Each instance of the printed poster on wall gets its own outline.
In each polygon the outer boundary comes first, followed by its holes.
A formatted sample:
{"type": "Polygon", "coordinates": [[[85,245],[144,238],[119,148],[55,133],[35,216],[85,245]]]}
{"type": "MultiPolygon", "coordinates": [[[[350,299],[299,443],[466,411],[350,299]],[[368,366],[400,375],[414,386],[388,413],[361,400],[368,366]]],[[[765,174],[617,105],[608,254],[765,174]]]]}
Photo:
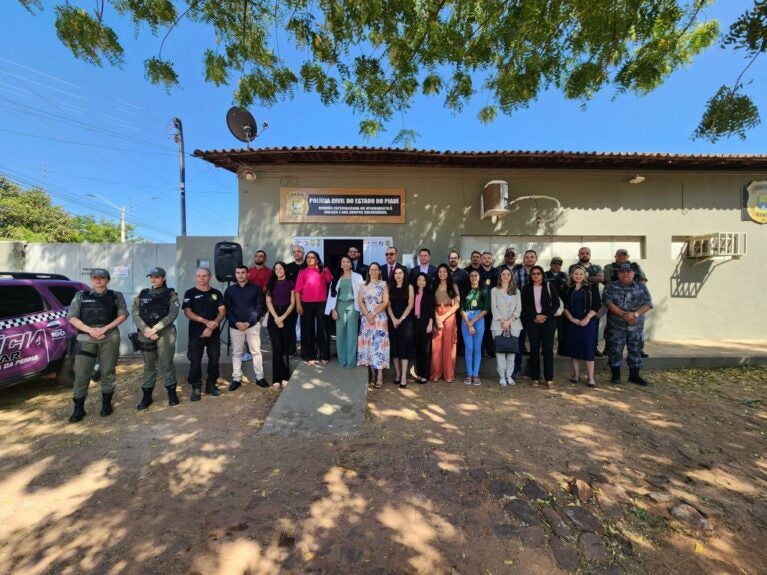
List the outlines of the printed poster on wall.
{"type": "Polygon", "coordinates": [[[280,188],[280,223],[287,223],[405,223],[405,189],[399,188],[280,188]]]}

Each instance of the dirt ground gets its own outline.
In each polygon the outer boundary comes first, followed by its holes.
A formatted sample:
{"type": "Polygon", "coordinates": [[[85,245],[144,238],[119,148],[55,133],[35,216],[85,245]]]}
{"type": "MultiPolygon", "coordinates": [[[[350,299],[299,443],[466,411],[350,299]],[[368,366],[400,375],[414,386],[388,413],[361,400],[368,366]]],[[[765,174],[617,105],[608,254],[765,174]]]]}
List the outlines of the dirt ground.
{"type": "Polygon", "coordinates": [[[598,390],[562,383],[552,390],[530,387],[523,378],[515,388],[434,384],[370,392],[365,431],[353,439],[285,439],[257,434],[279,392],[248,384],[236,392],[190,404],[188,386],[183,389],[181,406],[168,407],[162,390],[149,410],[138,413],[140,365],[120,365],[114,416],[98,417],[98,384],[92,384],[85,421],[77,426],[65,423],[72,407],[68,391],[45,379],[0,391],[0,572],[12,574],[228,574],[325,573],[532,574],[580,573],[767,574],[767,369],[696,370],[648,372],[652,387],[602,385],[598,390]]]}

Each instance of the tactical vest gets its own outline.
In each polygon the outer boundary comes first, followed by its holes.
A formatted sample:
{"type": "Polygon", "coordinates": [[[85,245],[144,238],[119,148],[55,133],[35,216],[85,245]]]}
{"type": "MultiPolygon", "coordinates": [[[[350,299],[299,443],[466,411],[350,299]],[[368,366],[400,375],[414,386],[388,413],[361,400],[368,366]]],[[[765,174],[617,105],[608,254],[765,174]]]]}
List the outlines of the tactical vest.
{"type": "Polygon", "coordinates": [[[153,293],[149,288],[143,289],[139,295],[139,317],[150,327],[154,327],[160,320],[168,315],[170,307],[170,300],[173,289],[165,287],[162,291],[153,293]]]}
{"type": "Polygon", "coordinates": [[[113,290],[108,290],[102,294],[87,292],[81,292],[80,309],[80,318],[83,323],[91,327],[100,327],[108,324],[117,318],[117,299],[113,290]]]}

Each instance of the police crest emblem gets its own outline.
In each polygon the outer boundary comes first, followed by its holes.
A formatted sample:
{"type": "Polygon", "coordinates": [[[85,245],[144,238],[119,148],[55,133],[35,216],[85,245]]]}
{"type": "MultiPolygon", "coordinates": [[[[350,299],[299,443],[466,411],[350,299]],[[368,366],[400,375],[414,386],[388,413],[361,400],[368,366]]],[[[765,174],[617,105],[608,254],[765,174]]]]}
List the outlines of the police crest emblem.
{"type": "Polygon", "coordinates": [[[749,219],[757,223],[762,224],[767,223],[767,181],[753,181],[746,187],[744,195],[744,203],[743,208],[748,217],[742,219],[749,219]]]}
{"type": "Polygon", "coordinates": [[[288,216],[293,218],[306,216],[309,211],[308,195],[302,191],[296,190],[292,190],[286,195],[285,206],[285,211],[288,216]]]}

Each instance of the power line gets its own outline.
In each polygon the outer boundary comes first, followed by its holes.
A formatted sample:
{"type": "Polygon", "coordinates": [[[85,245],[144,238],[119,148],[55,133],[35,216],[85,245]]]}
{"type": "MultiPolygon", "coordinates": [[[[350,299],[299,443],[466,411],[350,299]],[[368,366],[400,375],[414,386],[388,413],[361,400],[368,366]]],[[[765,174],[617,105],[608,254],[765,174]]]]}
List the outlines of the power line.
{"type": "MultiPolygon", "coordinates": [[[[1,96],[0,100],[10,103],[18,111],[22,113],[46,119],[63,121],[80,127],[89,131],[122,139],[135,143],[142,143],[160,148],[164,150],[172,151],[172,148],[152,141],[127,135],[78,120],[50,112],[40,108],[36,108],[1,96]]],[[[10,110],[14,109],[0,104],[0,106],[10,110]]]]}
{"type": "MultiPolygon", "coordinates": [[[[87,209],[115,219],[116,210],[109,208],[98,203],[83,199],[75,193],[56,186],[34,179],[14,170],[1,169],[15,180],[26,185],[44,190],[53,197],[59,198],[70,204],[87,209]]],[[[163,229],[150,224],[146,223],[144,219],[131,216],[129,222],[138,228],[146,229],[160,234],[164,236],[176,238],[175,236],[163,229]]]]}
{"type": "Polygon", "coordinates": [[[175,156],[174,154],[157,152],[153,152],[141,150],[100,145],[58,138],[54,138],[12,130],[0,127],[0,131],[16,135],[29,137],[62,143],[64,143],[112,151],[121,151],[153,155],[171,156],[175,156]]]}

